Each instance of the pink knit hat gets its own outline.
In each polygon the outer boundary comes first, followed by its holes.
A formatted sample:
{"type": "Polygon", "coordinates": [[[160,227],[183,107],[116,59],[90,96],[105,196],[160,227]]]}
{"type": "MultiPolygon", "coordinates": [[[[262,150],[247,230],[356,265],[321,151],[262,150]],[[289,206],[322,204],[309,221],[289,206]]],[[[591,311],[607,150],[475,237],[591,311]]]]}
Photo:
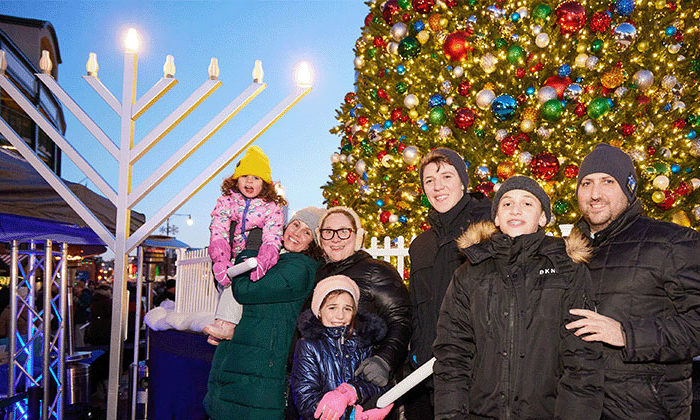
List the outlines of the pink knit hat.
{"type": "Polygon", "coordinates": [[[343,275],[333,275],[322,280],[315,286],[311,304],[311,309],[314,315],[318,318],[320,310],[320,307],[325,297],[330,293],[336,290],[342,290],[348,292],[352,297],[354,301],[356,310],[359,304],[360,290],[356,283],[350,277],[343,275]]]}

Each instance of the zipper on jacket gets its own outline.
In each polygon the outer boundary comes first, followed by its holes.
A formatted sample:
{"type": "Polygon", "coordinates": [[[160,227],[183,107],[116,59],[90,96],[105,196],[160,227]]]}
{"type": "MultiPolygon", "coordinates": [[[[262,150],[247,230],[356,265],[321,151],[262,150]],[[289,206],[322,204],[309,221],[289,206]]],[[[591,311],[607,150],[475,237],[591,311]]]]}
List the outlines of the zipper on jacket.
{"type": "Polygon", "coordinates": [[[241,221],[242,221],[241,228],[241,234],[244,238],[244,242],[247,242],[247,237],[245,228],[246,226],[246,217],[249,207],[251,203],[252,199],[246,198],[244,200],[246,204],[245,205],[244,210],[242,214],[241,221]]]}
{"type": "Polygon", "coordinates": [[[505,406],[506,410],[506,419],[511,419],[511,397],[512,391],[511,387],[512,379],[512,372],[511,361],[513,356],[514,350],[515,320],[516,316],[515,309],[515,296],[516,292],[515,287],[515,283],[512,278],[512,275],[508,275],[508,279],[511,287],[511,293],[509,299],[509,332],[508,337],[509,341],[508,346],[508,354],[506,358],[507,375],[506,390],[506,402],[505,406]]]}
{"type": "Polygon", "coordinates": [[[492,318],[491,314],[492,308],[493,284],[493,281],[489,281],[489,285],[487,297],[487,330],[489,331],[489,335],[492,335],[493,331],[492,326],[492,318]]]}

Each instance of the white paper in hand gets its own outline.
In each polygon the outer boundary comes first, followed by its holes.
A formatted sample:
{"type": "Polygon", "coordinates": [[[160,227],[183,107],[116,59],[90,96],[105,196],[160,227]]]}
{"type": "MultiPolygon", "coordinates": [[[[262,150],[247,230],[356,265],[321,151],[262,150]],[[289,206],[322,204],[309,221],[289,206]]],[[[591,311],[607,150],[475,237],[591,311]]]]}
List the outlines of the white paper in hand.
{"type": "Polygon", "coordinates": [[[254,258],[249,258],[244,261],[233,266],[227,269],[227,274],[229,278],[233,278],[241,274],[251,270],[257,267],[257,259],[253,257],[254,258]]]}

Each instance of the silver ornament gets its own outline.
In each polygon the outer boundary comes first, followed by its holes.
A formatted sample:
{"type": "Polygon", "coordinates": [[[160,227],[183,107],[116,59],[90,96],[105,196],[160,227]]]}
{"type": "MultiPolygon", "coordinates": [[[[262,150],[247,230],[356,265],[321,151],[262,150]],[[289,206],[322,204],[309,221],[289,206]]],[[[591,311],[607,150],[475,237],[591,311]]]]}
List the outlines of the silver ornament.
{"type": "Polygon", "coordinates": [[[499,8],[494,4],[492,5],[487,7],[487,12],[489,13],[489,17],[494,21],[503,19],[505,16],[505,10],[499,8]]]}
{"type": "Polygon", "coordinates": [[[476,175],[483,179],[488,177],[490,173],[490,171],[488,167],[484,166],[479,166],[476,170],[476,175]]]}
{"type": "Polygon", "coordinates": [[[397,42],[392,42],[394,41],[390,42],[389,42],[387,46],[387,50],[390,54],[394,55],[398,55],[398,51],[399,45],[397,42]]]}
{"type": "Polygon", "coordinates": [[[518,153],[518,159],[521,165],[528,165],[531,163],[532,159],[532,154],[529,152],[525,151],[518,153]]]}
{"type": "Polygon", "coordinates": [[[459,66],[457,66],[453,68],[452,73],[454,77],[458,78],[463,76],[464,72],[464,71],[463,67],[459,66]]]}
{"type": "Polygon", "coordinates": [[[700,205],[696,206],[695,206],[692,211],[693,215],[695,218],[695,219],[700,221],[700,205]]]}
{"type": "Polygon", "coordinates": [[[548,34],[544,32],[541,32],[536,35],[535,42],[535,44],[540,48],[544,48],[548,46],[550,42],[550,38],[548,34]]]}
{"type": "Polygon", "coordinates": [[[551,134],[551,130],[548,129],[544,127],[539,127],[536,132],[538,136],[544,139],[545,139],[549,138],[551,134]]]}
{"type": "Polygon", "coordinates": [[[339,160],[341,161],[339,162],[345,162],[347,158],[348,157],[344,154],[340,154],[339,160]]]}
{"type": "Polygon", "coordinates": [[[445,139],[450,137],[452,135],[452,131],[449,127],[445,126],[441,126],[443,127],[440,127],[438,134],[441,139],[445,139]]]}
{"type": "Polygon", "coordinates": [[[633,149],[628,152],[628,153],[632,159],[632,160],[636,162],[640,162],[644,161],[646,157],[646,153],[644,151],[637,149],[633,149]]]}
{"type": "Polygon", "coordinates": [[[476,102],[477,106],[482,109],[488,109],[491,105],[495,98],[495,94],[492,90],[488,89],[484,89],[477,93],[476,102]]]}
{"type": "Polygon", "coordinates": [[[416,95],[414,94],[408,94],[404,99],[404,104],[407,108],[411,109],[418,105],[419,101],[416,95]]]}
{"type": "Polygon", "coordinates": [[[557,97],[557,93],[556,89],[550,86],[544,86],[539,89],[537,94],[538,96],[538,101],[541,105],[542,104],[550,100],[558,98],[557,97]]]}
{"type": "Polygon", "coordinates": [[[700,139],[696,139],[691,140],[691,144],[689,149],[689,153],[694,157],[700,157],[700,139]]]}
{"type": "Polygon", "coordinates": [[[685,110],[686,106],[684,102],[680,101],[675,101],[672,106],[672,110],[678,110],[682,111],[685,110]]]}
{"type": "Polygon", "coordinates": [[[614,91],[615,95],[619,98],[622,98],[628,90],[626,87],[622,86],[620,86],[614,91]]]}
{"type": "Polygon", "coordinates": [[[597,57],[593,56],[589,56],[586,61],[585,66],[590,70],[595,70],[598,64],[599,60],[597,57]]]}
{"type": "Polygon", "coordinates": [[[452,90],[452,83],[449,81],[443,81],[441,84],[441,91],[446,94],[449,94],[452,90]]]}
{"type": "Polygon", "coordinates": [[[496,141],[500,142],[501,141],[506,137],[507,137],[508,133],[507,130],[503,129],[499,129],[496,133],[495,137],[496,141]]]}
{"type": "Polygon", "coordinates": [[[332,164],[337,163],[340,161],[340,154],[336,152],[337,153],[333,153],[330,158],[332,164]]]}
{"type": "Polygon", "coordinates": [[[355,162],[355,157],[351,154],[347,156],[346,161],[347,164],[353,164],[354,160],[355,162]]]}
{"type": "Polygon", "coordinates": [[[633,79],[638,88],[643,91],[649,89],[653,84],[654,80],[654,76],[652,72],[648,70],[639,70],[633,75],[633,79]]]}
{"type": "Polygon", "coordinates": [[[395,214],[391,214],[389,217],[389,222],[392,223],[397,223],[398,221],[398,216],[395,214]]]}
{"type": "Polygon", "coordinates": [[[571,101],[576,100],[579,98],[582,93],[582,89],[580,85],[576,84],[570,84],[565,90],[563,94],[564,98],[571,101]]]}
{"type": "Polygon", "coordinates": [[[665,76],[664,76],[661,82],[661,85],[664,89],[669,90],[673,89],[677,82],[677,80],[675,76],[671,75],[667,75],[665,76]]]}
{"type": "Polygon", "coordinates": [[[496,70],[495,69],[497,60],[495,56],[492,53],[488,53],[486,54],[480,58],[480,65],[483,70],[487,73],[491,73],[496,70]]]}
{"type": "Polygon", "coordinates": [[[454,101],[454,97],[452,96],[450,96],[446,98],[446,104],[447,106],[451,106],[452,105],[454,101]]]}
{"type": "Polygon", "coordinates": [[[412,146],[408,146],[403,150],[402,155],[402,157],[405,163],[409,165],[413,165],[417,163],[420,157],[420,156],[416,147],[411,145],[412,146]]]}
{"type": "Polygon", "coordinates": [[[625,22],[620,24],[613,29],[613,37],[618,47],[622,50],[624,50],[629,47],[629,45],[635,41],[637,36],[637,31],[635,27],[631,23],[625,22]]]}
{"type": "Polygon", "coordinates": [[[700,189],[700,179],[696,178],[692,178],[690,181],[690,183],[694,190],[697,190],[699,187],[700,189]]]}
{"type": "Polygon", "coordinates": [[[585,121],[582,125],[584,132],[588,135],[592,135],[596,133],[597,129],[594,124],[592,120],[589,119],[585,121]]]}
{"type": "Polygon", "coordinates": [[[400,41],[405,37],[408,32],[408,28],[406,24],[401,22],[393,25],[390,31],[390,34],[395,41],[400,41]]]}
{"type": "Polygon", "coordinates": [[[541,31],[541,27],[540,25],[536,25],[532,27],[532,34],[534,35],[538,35],[541,31]]]}
{"type": "Polygon", "coordinates": [[[679,52],[681,48],[681,44],[673,44],[669,45],[667,49],[668,49],[669,53],[674,54],[678,53],[679,52]]]}
{"type": "Polygon", "coordinates": [[[354,60],[354,67],[357,69],[359,69],[363,67],[365,62],[364,63],[364,58],[360,56],[356,56],[354,60]]]}
{"type": "Polygon", "coordinates": [[[528,9],[525,7],[521,7],[516,10],[516,11],[522,20],[528,16],[528,9]]]}

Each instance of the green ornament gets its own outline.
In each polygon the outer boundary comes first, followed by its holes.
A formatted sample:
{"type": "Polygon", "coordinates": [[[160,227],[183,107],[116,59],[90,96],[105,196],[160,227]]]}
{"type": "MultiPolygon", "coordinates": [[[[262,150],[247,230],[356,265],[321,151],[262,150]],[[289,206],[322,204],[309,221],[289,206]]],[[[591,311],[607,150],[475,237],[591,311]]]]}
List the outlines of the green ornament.
{"type": "Polygon", "coordinates": [[[610,109],[609,104],[607,99],[603,97],[598,97],[590,102],[587,109],[587,113],[589,118],[596,119],[600,117],[606,113],[610,109]]]}
{"type": "Polygon", "coordinates": [[[692,70],[695,72],[700,72],[700,60],[691,60],[692,70]]]}
{"type": "Polygon", "coordinates": [[[541,110],[541,115],[546,119],[550,121],[555,121],[559,120],[563,112],[564,108],[560,101],[557,99],[551,99],[543,104],[541,110]]]}
{"type": "Polygon", "coordinates": [[[506,46],[507,42],[504,38],[499,38],[495,43],[495,47],[496,49],[500,49],[506,46]]]}
{"type": "Polygon", "coordinates": [[[525,52],[523,48],[516,44],[510,47],[507,52],[507,59],[510,63],[515,65],[524,61],[525,56],[525,52]]]}
{"type": "Polygon", "coordinates": [[[385,175],[383,178],[384,181],[390,181],[390,177],[389,175],[385,175]]]}
{"type": "Polygon", "coordinates": [[[438,55],[436,53],[432,53],[431,56],[432,59],[436,60],[438,59],[438,55]]]}
{"type": "Polygon", "coordinates": [[[657,174],[667,174],[669,170],[669,168],[667,164],[663,162],[658,162],[653,165],[653,166],[657,174]]]}
{"type": "Polygon", "coordinates": [[[422,206],[427,208],[431,208],[431,205],[426,195],[424,194],[425,193],[421,194],[421,204],[422,206]]]}
{"type": "Polygon", "coordinates": [[[407,85],[405,82],[401,81],[396,84],[395,89],[398,94],[404,94],[407,90],[407,85]]]}
{"type": "Polygon", "coordinates": [[[446,115],[445,110],[441,107],[435,107],[430,110],[428,118],[429,122],[433,125],[442,125],[446,120],[446,115]]]}
{"type": "Polygon", "coordinates": [[[484,138],[484,131],[482,129],[478,129],[478,128],[474,130],[475,133],[478,138],[484,138]]]}
{"type": "Polygon", "coordinates": [[[562,199],[555,201],[553,205],[553,212],[558,215],[560,216],[567,213],[569,210],[569,203],[566,201],[562,199]]]}
{"type": "Polygon", "coordinates": [[[551,7],[545,4],[538,4],[533,10],[532,15],[535,20],[544,20],[548,19],[548,18],[551,13],[551,7]]]}
{"type": "Polygon", "coordinates": [[[654,175],[656,173],[656,169],[652,167],[647,167],[645,170],[648,175],[654,175]]]}
{"type": "Polygon", "coordinates": [[[599,53],[601,51],[604,44],[603,40],[599,39],[595,39],[591,44],[590,48],[591,52],[595,53],[599,53]]]}
{"type": "Polygon", "coordinates": [[[474,6],[476,4],[476,0],[468,0],[468,4],[471,6],[474,6]]]}
{"type": "Polygon", "coordinates": [[[366,50],[368,58],[373,58],[376,54],[377,50],[374,46],[369,48],[366,50]]]}
{"type": "Polygon", "coordinates": [[[372,21],[372,23],[377,24],[381,23],[380,22],[380,18],[377,16],[373,16],[372,21]]]}
{"type": "Polygon", "coordinates": [[[347,154],[351,152],[353,148],[351,144],[347,144],[343,146],[342,145],[341,151],[342,153],[347,154]]]}
{"type": "Polygon", "coordinates": [[[401,7],[403,9],[407,9],[410,4],[411,4],[411,0],[398,0],[397,2],[400,8],[401,7]]]}
{"type": "Polygon", "coordinates": [[[407,36],[400,41],[398,49],[399,54],[402,58],[407,59],[415,57],[419,54],[421,49],[420,44],[417,39],[413,36],[407,36]]]}
{"type": "Polygon", "coordinates": [[[373,100],[377,100],[378,96],[378,91],[376,89],[372,89],[371,91],[370,89],[370,95],[373,100]]]}

